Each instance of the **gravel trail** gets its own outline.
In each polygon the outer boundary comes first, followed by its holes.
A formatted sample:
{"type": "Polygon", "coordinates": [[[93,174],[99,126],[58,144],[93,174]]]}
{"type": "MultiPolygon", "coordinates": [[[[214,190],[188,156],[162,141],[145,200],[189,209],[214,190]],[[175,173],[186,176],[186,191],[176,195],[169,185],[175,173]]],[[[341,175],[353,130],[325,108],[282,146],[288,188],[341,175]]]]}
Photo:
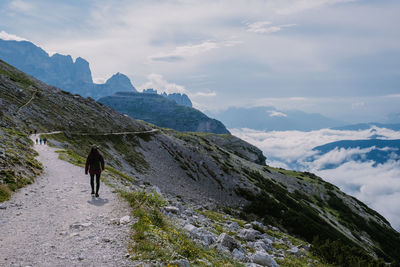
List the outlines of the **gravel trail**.
{"type": "Polygon", "coordinates": [[[0,207],[0,266],[118,266],[129,266],[133,263],[126,256],[131,222],[124,224],[119,224],[120,218],[129,215],[129,207],[127,203],[119,199],[118,195],[111,192],[111,188],[102,184],[100,188],[100,198],[94,198],[90,194],[89,176],[84,174],[84,169],[58,159],[56,149],[46,146],[48,145],[35,145],[34,147],[39,154],[37,158],[44,166],[44,174],[37,178],[35,183],[19,190],[12,197],[10,201],[2,203],[0,207]]]}

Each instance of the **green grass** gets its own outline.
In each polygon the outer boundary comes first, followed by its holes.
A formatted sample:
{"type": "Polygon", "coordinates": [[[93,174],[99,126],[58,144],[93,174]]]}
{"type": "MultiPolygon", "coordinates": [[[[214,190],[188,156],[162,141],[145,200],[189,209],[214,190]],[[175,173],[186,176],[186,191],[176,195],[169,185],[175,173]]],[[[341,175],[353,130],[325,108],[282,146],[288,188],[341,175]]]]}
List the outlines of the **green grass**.
{"type": "Polygon", "coordinates": [[[1,194],[0,201],[4,201],[10,198],[11,194],[20,188],[32,183],[34,181],[35,177],[41,174],[43,170],[42,164],[35,159],[38,153],[31,148],[32,142],[29,138],[28,135],[18,130],[0,127],[0,149],[5,152],[2,153],[0,163],[0,185],[3,185],[1,194]]]}
{"type": "MultiPolygon", "coordinates": [[[[24,86],[25,88],[30,86],[34,86],[35,84],[26,74],[22,73],[12,70],[6,70],[3,68],[0,69],[0,74],[2,74],[9,78],[11,80],[20,84],[24,86]]],[[[6,63],[6,64],[12,68],[14,68],[13,67],[6,63]]],[[[1,62],[5,63],[4,61],[1,62]]]]}
{"type": "Polygon", "coordinates": [[[285,256],[284,260],[282,260],[276,259],[277,263],[281,266],[288,267],[307,267],[311,266],[318,267],[332,267],[337,265],[333,265],[326,263],[322,263],[314,256],[309,253],[307,253],[307,257],[296,257],[286,253],[285,256]],[[315,264],[314,260],[318,260],[317,264],[316,262],[315,264]],[[308,265],[311,263],[313,265],[308,265]]]}
{"type": "Polygon", "coordinates": [[[12,192],[8,187],[8,186],[1,184],[0,187],[0,202],[6,201],[10,199],[12,192]]]}
{"type": "Polygon", "coordinates": [[[244,266],[221,254],[217,251],[200,245],[196,243],[180,229],[175,226],[169,218],[162,214],[160,208],[166,204],[158,194],[154,193],[150,194],[143,191],[141,192],[121,192],[121,194],[130,204],[133,210],[132,213],[138,220],[133,226],[133,232],[132,237],[134,242],[130,248],[135,260],[149,261],[154,260],[167,264],[173,263],[177,259],[185,258],[193,264],[197,266],[204,266],[206,261],[213,266],[244,266]]]}

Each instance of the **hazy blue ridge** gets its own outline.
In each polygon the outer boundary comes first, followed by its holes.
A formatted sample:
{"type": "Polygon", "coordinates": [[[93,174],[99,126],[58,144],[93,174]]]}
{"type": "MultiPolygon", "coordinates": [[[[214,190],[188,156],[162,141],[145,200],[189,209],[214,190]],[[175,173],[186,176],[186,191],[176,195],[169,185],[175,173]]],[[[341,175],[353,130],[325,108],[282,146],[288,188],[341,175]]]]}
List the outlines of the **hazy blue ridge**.
{"type": "Polygon", "coordinates": [[[125,92],[119,92],[113,95],[101,98],[97,101],[121,113],[126,114],[136,119],[143,120],[161,127],[169,128],[181,131],[192,132],[207,132],[221,134],[231,134],[220,121],[210,118],[198,110],[187,106],[178,105],[175,101],[161,95],[145,93],[125,92]]]}
{"type": "Polygon", "coordinates": [[[336,127],[332,127],[331,129],[336,130],[360,130],[367,130],[375,126],[381,128],[385,128],[393,130],[398,131],[400,130],[400,123],[391,124],[387,124],[371,122],[369,123],[364,123],[354,124],[336,127]]]}
{"type": "Polygon", "coordinates": [[[307,131],[316,130],[324,128],[328,128],[336,126],[343,125],[344,123],[324,116],[317,113],[306,113],[302,111],[296,110],[280,111],[273,107],[265,106],[263,107],[254,107],[250,108],[236,107],[231,107],[223,111],[216,112],[208,111],[205,113],[220,120],[229,128],[247,128],[266,131],[281,131],[292,130],[307,131]]]}

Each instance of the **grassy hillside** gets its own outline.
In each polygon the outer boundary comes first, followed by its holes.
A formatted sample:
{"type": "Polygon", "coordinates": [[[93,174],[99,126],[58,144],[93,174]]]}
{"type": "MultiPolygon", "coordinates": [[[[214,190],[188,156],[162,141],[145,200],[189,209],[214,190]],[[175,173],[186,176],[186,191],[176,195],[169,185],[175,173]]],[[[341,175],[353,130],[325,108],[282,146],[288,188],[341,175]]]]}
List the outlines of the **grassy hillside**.
{"type": "Polygon", "coordinates": [[[313,242],[313,253],[325,259],[329,263],[345,266],[382,266],[383,262],[400,261],[400,236],[383,217],[359,201],[343,193],[336,187],[311,174],[273,168],[263,165],[265,159],[257,148],[239,139],[225,135],[186,133],[161,128],[126,117],[92,100],[70,94],[44,84],[0,61],[0,104],[3,132],[0,144],[9,151],[6,156],[11,159],[13,155],[26,155],[16,158],[1,169],[17,170],[22,169],[26,172],[8,172],[8,178],[1,176],[2,186],[12,190],[29,182],[15,182],[19,186],[13,187],[9,181],[29,181],[40,172],[40,165],[33,161],[34,154],[27,136],[32,128],[42,132],[62,131],[56,134],[45,134],[53,145],[62,149],[64,154],[77,164],[82,164],[92,143],[98,144],[115,181],[131,194],[137,186],[149,187],[153,185],[159,187],[166,197],[210,209],[223,211],[231,216],[249,221],[257,219],[308,242],[313,242]],[[142,133],[152,128],[158,131],[142,133]],[[132,132],[123,134],[111,134],[119,132],[132,132]]]}

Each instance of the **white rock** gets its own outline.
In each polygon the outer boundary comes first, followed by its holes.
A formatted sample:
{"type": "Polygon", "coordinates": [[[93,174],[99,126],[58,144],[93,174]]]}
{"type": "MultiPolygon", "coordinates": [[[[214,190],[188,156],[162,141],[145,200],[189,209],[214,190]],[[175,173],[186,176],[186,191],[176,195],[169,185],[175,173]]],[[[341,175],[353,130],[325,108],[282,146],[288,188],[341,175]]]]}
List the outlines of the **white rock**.
{"type": "Polygon", "coordinates": [[[265,231],[267,229],[266,226],[265,226],[261,223],[256,221],[252,221],[254,222],[251,222],[251,224],[253,227],[254,229],[254,225],[255,226],[259,228],[264,230],[265,231]]]}
{"type": "Polygon", "coordinates": [[[259,231],[252,229],[243,229],[239,231],[238,237],[241,239],[245,241],[254,241],[259,238],[260,238],[261,234],[259,231]]]}
{"type": "Polygon", "coordinates": [[[203,228],[201,228],[195,235],[197,238],[201,240],[204,245],[208,246],[216,242],[217,238],[218,237],[214,234],[203,228]]]}
{"type": "Polygon", "coordinates": [[[174,213],[175,214],[179,214],[180,212],[179,208],[172,206],[166,206],[164,209],[168,212],[174,213]]]}
{"type": "Polygon", "coordinates": [[[265,246],[266,244],[268,248],[269,247],[272,246],[273,242],[273,240],[268,238],[263,238],[258,241],[260,241],[264,242],[265,246]]]}
{"type": "Polygon", "coordinates": [[[71,230],[72,229],[74,229],[82,231],[83,229],[88,227],[92,225],[92,223],[90,222],[84,223],[76,222],[70,225],[71,230]]]}
{"type": "Polygon", "coordinates": [[[301,251],[300,249],[296,247],[293,247],[285,251],[287,252],[287,253],[292,255],[298,257],[301,255],[301,251]]]}
{"type": "Polygon", "coordinates": [[[236,231],[240,229],[240,225],[239,227],[238,223],[234,222],[230,222],[227,226],[228,229],[232,231],[236,231]]]}
{"type": "Polygon", "coordinates": [[[158,194],[162,195],[160,194],[162,194],[160,188],[156,186],[154,186],[153,185],[152,190],[158,194]]]}
{"type": "Polygon", "coordinates": [[[254,241],[254,248],[257,250],[255,251],[267,252],[269,248],[264,242],[260,241],[256,241],[255,243],[254,241]]]}
{"type": "Polygon", "coordinates": [[[197,232],[198,230],[199,229],[195,226],[191,224],[186,224],[184,227],[185,230],[193,234],[197,232]]]}
{"type": "Polygon", "coordinates": [[[131,220],[130,216],[128,215],[125,216],[121,218],[120,217],[119,223],[122,224],[128,224],[131,220]]]}
{"type": "Polygon", "coordinates": [[[245,224],[244,227],[246,229],[251,229],[252,227],[252,225],[250,224],[245,224]]]}
{"type": "Polygon", "coordinates": [[[241,249],[241,246],[237,240],[236,240],[232,237],[225,233],[221,233],[216,242],[227,248],[231,251],[232,251],[236,248],[237,249],[241,249]]]}
{"type": "Polygon", "coordinates": [[[311,244],[305,244],[307,245],[300,244],[302,245],[296,246],[300,249],[304,249],[305,251],[309,251],[311,246],[309,245],[311,244]]]}
{"type": "Polygon", "coordinates": [[[190,263],[187,261],[189,260],[183,259],[175,261],[174,262],[173,260],[172,265],[182,267],[190,267],[190,263]]]}
{"type": "Polygon", "coordinates": [[[255,263],[246,263],[246,267],[261,267],[263,266],[255,263]]]}
{"type": "Polygon", "coordinates": [[[262,266],[277,267],[279,266],[276,262],[269,254],[265,252],[260,252],[258,251],[253,254],[252,254],[250,258],[253,263],[256,263],[262,265],[262,266]]]}
{"type": "Polygon", "coordinates": [[[236,248],[234,250],[233,248],[232,254],[235,259],[242,262],[246,261],[246,256],[244,252],[236,248]]]}

